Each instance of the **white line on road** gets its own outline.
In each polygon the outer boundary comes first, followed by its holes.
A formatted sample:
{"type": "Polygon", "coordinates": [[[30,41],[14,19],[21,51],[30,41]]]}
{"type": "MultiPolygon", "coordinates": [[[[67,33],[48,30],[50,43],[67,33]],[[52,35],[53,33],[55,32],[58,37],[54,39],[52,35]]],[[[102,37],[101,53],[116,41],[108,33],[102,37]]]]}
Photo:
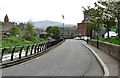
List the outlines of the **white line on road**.
{"type": "Polygon", "coordinates": [[[104,71],[104,76],[109,76],[109,71],[106,65],[105,64],[95,51],[89,47],[85,44],[83,43],[84,46],[88,48],[88,49],[92,51],[92,52],[100,63],[104,71]]]}

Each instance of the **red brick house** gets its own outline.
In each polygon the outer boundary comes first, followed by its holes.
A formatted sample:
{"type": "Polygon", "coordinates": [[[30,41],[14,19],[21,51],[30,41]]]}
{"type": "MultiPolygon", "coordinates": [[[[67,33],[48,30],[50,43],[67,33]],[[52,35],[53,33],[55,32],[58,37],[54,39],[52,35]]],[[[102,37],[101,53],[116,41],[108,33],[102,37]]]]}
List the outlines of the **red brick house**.
{"type": "Polygon", "coordinates": [[[77,29],[79,36],[79,37],[86,36],[90,36],[90,31],[88,25],[87,21],[88,23],[88,17],[84,15],[84,20],[80,23],[77,24],[78,28],[77,29]]]}

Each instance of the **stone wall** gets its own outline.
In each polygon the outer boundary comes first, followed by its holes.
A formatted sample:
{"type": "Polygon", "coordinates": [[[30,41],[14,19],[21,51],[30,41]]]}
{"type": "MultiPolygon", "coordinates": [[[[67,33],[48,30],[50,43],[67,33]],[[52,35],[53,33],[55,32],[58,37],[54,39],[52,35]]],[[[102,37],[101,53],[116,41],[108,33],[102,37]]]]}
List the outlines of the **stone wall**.
{"type": "MultiPolygon", "coordinates": [[[[120,54],[120,45],[117,45],[105,42],[99,42],[99,49],[105,52],[114,58],[120,61],[120,56],[119,58],[120,54]]],[[[97,47],[96,43],[97,45],[96,41],[91,40],[87,43],[95,47],[97,47]]]]}

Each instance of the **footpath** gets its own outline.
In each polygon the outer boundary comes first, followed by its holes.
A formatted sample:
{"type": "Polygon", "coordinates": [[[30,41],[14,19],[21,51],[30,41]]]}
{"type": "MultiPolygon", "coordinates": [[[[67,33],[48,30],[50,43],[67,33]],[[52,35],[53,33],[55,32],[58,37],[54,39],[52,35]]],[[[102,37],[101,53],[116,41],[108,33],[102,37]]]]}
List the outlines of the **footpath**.
{"type": "Polygon", "coordinates": [[[94,51],[100,58],[104,63],[106,66],[108,70],[109,76],[119,76],[118,67],[118,61],[106,53],[90,45],[83,41],[83,44],[94,51]]]}

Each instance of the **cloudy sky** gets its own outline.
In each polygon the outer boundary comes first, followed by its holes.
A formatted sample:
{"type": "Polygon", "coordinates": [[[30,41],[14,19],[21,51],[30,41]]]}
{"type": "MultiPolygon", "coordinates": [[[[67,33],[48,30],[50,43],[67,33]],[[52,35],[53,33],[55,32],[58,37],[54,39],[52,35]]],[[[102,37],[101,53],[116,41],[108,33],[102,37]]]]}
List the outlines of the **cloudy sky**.
{"type": "Polygon", "coordinates": [[[7,13],[10,20],[10,21],[14,21],[27,22],[28,20],[37,21],[46,20],[50,20],[54,21],[63,22],[69,24],[77,24],[77,23],[82,21],[83,19],[83,11],[82,13],[83,9],[82,6],[84,7],[89,6],[93,7],[94,6],[94,2],[98,1],[96,0],[0,0],[0,21],[3,21],[6,14],[7,13]],[[62,17],[62,15],[63,13],[65,18],[63,21],[62,17]]]}

